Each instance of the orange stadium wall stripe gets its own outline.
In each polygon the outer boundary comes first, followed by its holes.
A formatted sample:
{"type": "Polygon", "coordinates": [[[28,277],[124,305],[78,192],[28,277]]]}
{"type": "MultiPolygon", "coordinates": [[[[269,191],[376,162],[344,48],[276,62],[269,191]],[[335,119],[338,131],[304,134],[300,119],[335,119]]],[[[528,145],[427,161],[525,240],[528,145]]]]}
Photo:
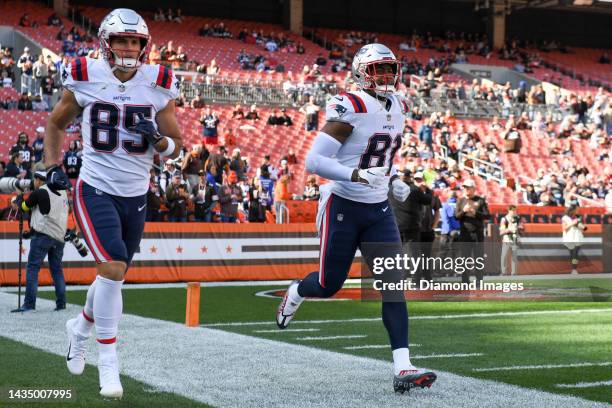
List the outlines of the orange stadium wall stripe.
{"type": "MultiPolygon", "coordinates": [[[[141,244],[126,277],[127,282],[141,283],[156,282],[281,280],[298,278],[318,269],[319,243],[314,224],[218,224],[196,223],[147,223],[141,244]]],[[[562,272],[569,268],[569,263],[558,258],[566,256],[561,241],[561,226],[550,224],[527,224],[526,236],[546,238],[556,255],[548,259],[526,259],[520,262],[519,273],[524,274],[562,272]],[[558,262],[554,269],[551,262],[558,262]],[[542,268],[542,262],[546,262],[546,268],[542,268]]],[[[18,269],[18,222],[0,222],[0,286],[17,284],[18,269]]],[[[64,253],[63,266],[67,283],[78,284],[89,284],[95,278],[95,269],[92,254],[83,259],[71,244],[66,244],[64,253]]],[[[589,225],[585,235],[599,244],[602,240],[602,225],[589,225]]],[[[588,272],[602,272],[602,250],[598,249],[600,255],[591,258],[588,272]]],[[[52,282],[45,262],[39,276],[39,282],[42,286],[52,282]]],[[[25,282],[25,268],[30,241],[24,240],[22,279],[25,282]]],[[[350,273],[350,277],[358,277],[361,271],[358,258],[353,264],[350,273]]]]}

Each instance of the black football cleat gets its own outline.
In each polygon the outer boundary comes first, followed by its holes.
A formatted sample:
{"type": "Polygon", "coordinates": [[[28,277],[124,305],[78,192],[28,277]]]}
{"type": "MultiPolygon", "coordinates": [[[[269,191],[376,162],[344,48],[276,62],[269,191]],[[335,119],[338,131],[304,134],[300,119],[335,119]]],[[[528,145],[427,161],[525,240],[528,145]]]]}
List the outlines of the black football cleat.
{"type": "Polygon", "coordinates": [[[435,373],[426,371],[413,367],[412,369],[402,370],[399,375],[394,376],[393,384],[395,393],[403,394],[405,392],[409,392],[410,389],[418,387],[423,388],[430,388],[435,381],[437,377],[435,373]]]}

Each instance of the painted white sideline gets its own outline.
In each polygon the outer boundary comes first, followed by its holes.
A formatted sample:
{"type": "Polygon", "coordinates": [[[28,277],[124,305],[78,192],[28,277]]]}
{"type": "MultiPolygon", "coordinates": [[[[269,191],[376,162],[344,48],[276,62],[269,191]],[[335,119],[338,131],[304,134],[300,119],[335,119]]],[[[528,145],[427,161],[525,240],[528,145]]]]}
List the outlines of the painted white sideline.
{"type": "MultiPolygon", "coordinates": [[[[396,396],[392,391],[392,366],[389,362],[276,341],[205,328],[187,328],[182,324],[131,315],[123,315],[120,327],[118,343],[122,373],[145,383],[148,390],[171,392],[218,407],[255,407],[330,408],[337,407],[444,408],[491,407],[502,408],[531,407],[535,408],[548,407],[597,408],[611,405],[552,393],[438,371],[438,382],[429,390],[415,390],[408,395],[396,396]]],[[[66,312],[53,312],[54,302],[43,299],[37,300],[37,313],[9,314],[16,302],[16,295],[0,293],[0,332],[2,336],[62,356],[66,353],[64,321],[80,312],[81,307],[69,305],[66,312]]],[[[92,338],[87,358],[88,363],[95,363],[94,342],[92,338]]],[[[92,384],[91,395],[98,395],[97,385],[92,384]]],[[[86,370],[95,369],[89,365],[86,370]]],[[[18,371],[11,374],[18,377],[18,371]]]]}
{"type": "Polygon", "coordinates": [[[414,359],[425,359],[446,358],[454,358],[477,357],[482,356],[485,354],[483,353],[456,353],[452,354],[438,354],[422,355],[418,355],[412,356],[409,358],[414,359]]]}
{"type": "Polygon", "coordinates": [[[283,333],[300,332],[316,332],[321,330],[318,328],[303,328],[301,329],[278,329],[254,330],[253,333],[270,333],[279,334],[283,333]]]}
{"type": "Polygon", "coordinates": [[[612,386],[612,380],[608,380],[610,381],[587,382],[581,382],[574,384],[556,384],[555,386],[559,388],[588,388],[595,387],[608,386],[612,386]]]}
{"type": "Polygon", "coordinates": [[[608,361],[604,362],[585,362],[577,363],[561,364],[539,365],[532,365],[510,366],[499,367],[481,368],[476,368],[472,371],[478,372],[501,371],[524,370],[545,369],[568,368],[590,367],[597,366],[608,366],[612,365],[612,361],[608,361]]]}
{"type": "MultiPolygon", "coordinates": [[[[388,344],[379,344],[377,345],[369,345],[351,346],[347,346],[343,347],[343,349],[347,350],[351,350],[372,349],[389,349],[390,351],[390,345],[388,344]]],[[[410,343],[409,348],[418,347],[422,346],[420,345],[422,344],[411,344],[410,343]]]]}
{"type": "MultiPolygon", "coordinates": [[[[591,313],[612,313],[612,308],[598,308],[596,309],[581,309],[559,310],[530,311],[514,312],[498,312],[476,313],[463,313],[440,315],[424,315],[410,316],[410,320],[427,320],[450,319],[488,318],[521,316],[540,315],[574,314],[591,313]]],[[[347,323],[376,322],[381,321],[379,316],[374,318],[333,319],[325,320],[292,320],[292,325],[301,324],[324,324],[347,323]]],[[[234,322],[205,324],[201,326],[209,328],[222,327],[270,325],[271,321],[258,321],[254,322],[234,322]]]]}
{"type": "Polygon", "coordinates": [[[338,335],[334,336],[314,336],[300,337],[296,338],[296,340],[305,341],[324,341],[328,340],[349,339],[365,338],[368,336],[366,335],[338,335]]]}

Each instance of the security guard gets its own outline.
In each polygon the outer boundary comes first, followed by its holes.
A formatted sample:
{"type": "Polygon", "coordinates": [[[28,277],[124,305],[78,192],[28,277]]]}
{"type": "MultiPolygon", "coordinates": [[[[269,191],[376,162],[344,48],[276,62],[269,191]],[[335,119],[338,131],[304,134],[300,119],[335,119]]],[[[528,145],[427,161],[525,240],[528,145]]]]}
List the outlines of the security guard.
{"type": "Polygon", "coordinates": [[[23,312],[35,310],[38,285],[38,275],[42,262],[48,254],[49,266],[55,287],[56,299],[56,311],[65,309],[65,282],[62,267],[62,261],[67,223],[69,206],[66,191],[55,191],[45,185],[46,175],[44,171],[39,171],[34,174],[34,191],[24,200],[20,196],[20,206],[26,212],[31,211],[30,224],[30,233],[31,241],[26,270],[26,291],[24,303],[20,308],[13,310],[13,312],[23,312]]]}

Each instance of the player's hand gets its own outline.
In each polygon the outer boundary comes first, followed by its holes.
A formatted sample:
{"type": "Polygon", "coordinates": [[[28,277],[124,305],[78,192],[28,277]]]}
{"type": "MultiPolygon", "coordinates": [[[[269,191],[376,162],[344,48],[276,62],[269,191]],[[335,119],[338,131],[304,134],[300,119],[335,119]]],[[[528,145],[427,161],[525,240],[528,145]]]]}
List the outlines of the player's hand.
{"type": "Polygon", "coordinates": [[[395,199],[401,202],[406,201],[410,194],[410,188],[408,185],[398,178],[396,178],[392,183],[392,192],[395,199]]]}
{"type": "Polygon", "coordinates": [[[374,167],[366,169],[358,169],[353,175],[353,181],[374,187],[386,186],[389,182],[390,177],[387,175],[388,167],[374,167]]]}
{"type": "Polygon", "coordinates": [[[47,186],[51,189],[56,191],[63,190],[71,190],[72,186],[69,179],[60,166],[54,165],[47,169],[46,182],[47,186]]]}
{"type": "Polygon", "coordinates": [[[163,139],[155,127],[153,121],[146,119],[142,113],[138,113],[138,120],[135,126],[131,127],[129,131],[141,134],[148,142],[154,145],[163,139]]]}

